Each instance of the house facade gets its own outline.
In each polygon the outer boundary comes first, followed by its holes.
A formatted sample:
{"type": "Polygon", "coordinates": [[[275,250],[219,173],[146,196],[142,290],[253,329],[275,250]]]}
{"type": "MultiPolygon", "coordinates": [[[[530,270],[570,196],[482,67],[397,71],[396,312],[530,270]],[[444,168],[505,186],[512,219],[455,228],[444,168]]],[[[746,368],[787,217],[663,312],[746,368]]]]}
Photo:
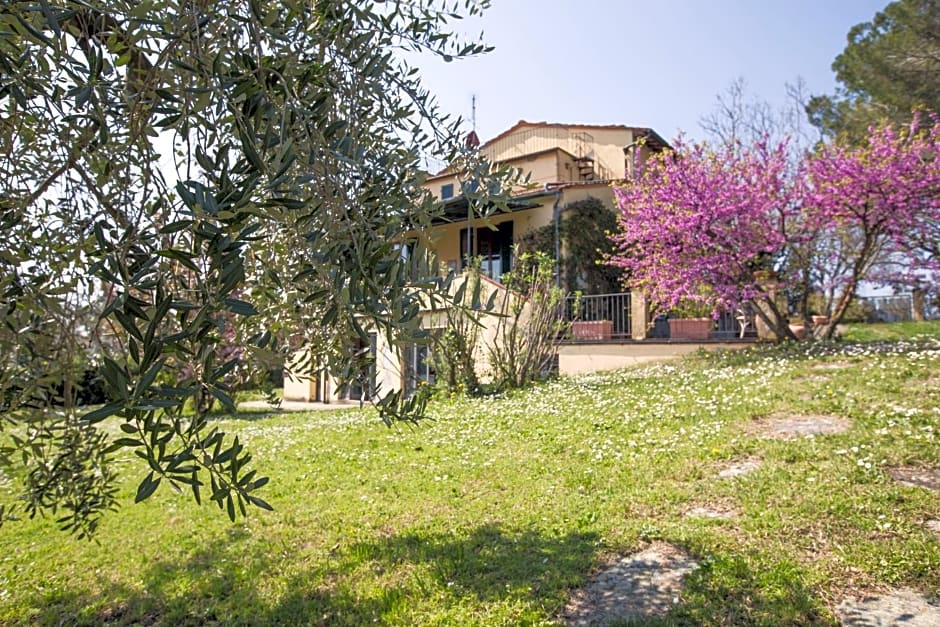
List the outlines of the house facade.
{"type": "MultiPolygon", "coordinates": [[[[477,148],[490,161],[521,170],[528,178],[513,190],[510,211],[483,218],[467,215],[459,173],[448,170],[426,177],[425,188],[443,204],[448,217],[425,234],[445,271],[450,268],[460,275],[472,260],[478,260],[487,291],[502,291],[500,298],[512,298],[501,284],[502,276],[513,269],[514,246],[532,232],[564,221],[566,207],[592,198],[614,211],[612,183],[630,177],[635,163],[668,146],[652,129],[619,125],[592,125],[528,122],[523,120],[477,148]]],[[[434,383],[435,374],[427,358],[428,347],[418,345],[395,353],[379,336],[369,348],[375,355],[376,370],[369,376],[383,389],[412,389],[421,382],[434,383]]],[[[321,372],[310,377],[285,377],[284,395],[287,399],[328,402],[341,398],[337,383],[321,372]]],[[[617,323],[619,336],[644,337],[647,319],[644,311],[620,311],[617,323]]],[[[423,326],[432,331],[443,324],[440,313],[425,312],[423,326]]],[[[354,389],[341,393],[356,398],[368,394],[368,390],[354,389]]],[[[477,359],[482,372],[487,370],[484,350],[477,359]]],[[[484,321],[483,341],[494,332],[484,321]]],[[[606,300],[604,318],[610,318],[610,305],[606,300]]],[[[629,300],[622,300],[620,308],[631,307],[629,300]]]]}
{"type": "MultiPolygon", "coordinates": [[[[613,209],[612,182],[630,177],[636,157],[642,159],[652,151],[663,149],[667,145],[652,129],[614,125],[600,126],[559,124],[522,121],[480,146],[479,151],[490,161],[521,170],[528,178],[514,190],[512,211],[483,219],[455,220],[439,227],[430,236],[439,258],[450,268],[461,271],[469,258],[479,258],[485,275],[498,281],[503,274],[511,269],[511,247],[528,233],[562,219],[564,208],[578,201],[594,198],[613,209]]],[[[444,203],[459,204],[462,190],[458,173],[446,171],[426,178],[425,187],[444,203]]]]}

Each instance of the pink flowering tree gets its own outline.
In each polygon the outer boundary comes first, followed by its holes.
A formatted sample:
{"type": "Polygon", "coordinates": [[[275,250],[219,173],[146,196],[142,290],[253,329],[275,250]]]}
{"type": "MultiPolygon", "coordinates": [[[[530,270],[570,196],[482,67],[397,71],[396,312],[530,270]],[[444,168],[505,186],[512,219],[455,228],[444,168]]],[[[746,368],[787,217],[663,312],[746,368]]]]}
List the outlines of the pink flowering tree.
{"type": "Polygon", "coordinates": [[[940,265],[937,253],[940,240],[940,126],[934,117],[927,129],[922,126],[920,117],[916,116],[909,128],[898,130],[890,126],[871,129],[865,145],[853,149],[834,144],[825,146],[807,158],[805,210],[809,227],[833,243],[827,250],[832,257],[820,256],[818,264],[832,268],[842,259],[841,271],[831,276],[833,297],[829,326],[823,330],[823,336],[830,336],[850,305],[861,282],[866,280],[884,284],[905,285],[916,288],[929,281],[940,265]]]}
{"type": "Polygon", "coordinates": [[[761,145],[748,149],[732,144],[714,150],[702,144],[688,145],[678,141],[675,150],[650,157],[638,176],[615,189],[621,231],[612,237],[618,250],[608,262],[623,269],[625,284],[648,295],[659,314],[681,305],[698,305],[716,315],[752,302],[758,314],[779,337],[790,337],[786,316],[777,305],[774,287],[760,270],[770,270],[772,261],[787,242],[786,226],[798,208],[794,195],[794,180],[788,163],[785,143],[772,147],[761,145]]]}
{"type": "Polygon", "coordinates": [[[926,129],[917,118],[910,127],[899,131],[889,126],[872,129],[865,145],[858,147],[828,145],[803,157],[797,165],[788,162],[785,143],[775,147],[730,145],[716,148],[678,143],[675,151],[655,155],[645,164],[638,177],[615,189],[621,231],[612,237],[619,251],[608,261],[623,270],[625,284],[648,295],[659,312],[692,302],[708,307],[715,315],[748,302],[777,338],[793,337],[777,292],[790,284],[830,294],[829,322],[816,330],[816,337],[830,338],[864,281],[922,286],[940,267],[940,126],[934,118],[926,129]],[[766,281],[763,271],[790,271],[776,281],[766,281]]]}

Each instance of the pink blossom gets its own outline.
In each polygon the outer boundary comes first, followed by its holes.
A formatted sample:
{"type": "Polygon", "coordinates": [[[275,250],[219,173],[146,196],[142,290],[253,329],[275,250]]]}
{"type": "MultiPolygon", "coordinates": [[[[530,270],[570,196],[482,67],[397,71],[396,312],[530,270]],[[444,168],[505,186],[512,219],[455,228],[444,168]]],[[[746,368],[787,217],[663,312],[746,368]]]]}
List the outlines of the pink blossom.
{"type": "MultiPolygon", "coordinates": [[[[635,178],[615,188],[621,231],[612,237],[619,250],[608,262],[623,269],[625,284],[646,293],[661,312],[689,300],[707,305],[717,314],[747,301],[773,303],[768,285],[755,279],[755,269],[771,269],[775,260],[799,257],[815,282],[814,289],[832,292],[834,301],[828,334],[844,314],[862,280],[897,283],[923,281],[926,273],[940,269],[940,125],[935,117],[926,130],[917,116],[909,128],[900,130],[887,126],[872,129],[865,146],[824,145],[794,166],[788,162],[785,142],[775,146],[734,144],[716,148],[677,141],[675,150],[652,156],[635,178]]],[[[783,323],[786,311],[776,316],[783,323]]]]}

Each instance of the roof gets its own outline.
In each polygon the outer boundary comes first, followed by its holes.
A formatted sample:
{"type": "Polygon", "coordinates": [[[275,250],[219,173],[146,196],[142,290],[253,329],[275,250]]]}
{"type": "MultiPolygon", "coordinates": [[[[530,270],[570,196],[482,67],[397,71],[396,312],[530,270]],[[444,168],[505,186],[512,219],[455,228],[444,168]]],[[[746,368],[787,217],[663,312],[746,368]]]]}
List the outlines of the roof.
{"type": "MultiPolygon", "coordinates": [[[[540,205],[535,199],[545,196],[551,196],[570,188],[599,187],[609,187],[611,181],[579,181],[548,183],[535,189],[525,189],[517,191],[506,203],[511,212],[534,208],[540,205]]],[[[467,219],[468,202],[465,196],[459,195],[443,202],[444,211],[442,217],[434,222],[438,224],[463,221],[467,219]]]]}
{"type": "MultiPolygon", "coordinates": [[[[469,209],[467,197],[460,195],[443,202],[443,215],[438,219],[433,221],[437,224],[462,221],[467,219],[467,214],[469,209]]],[[[545,190],[538,190],[540,191],[522,194],[507,201],[506,205],[511,211],[515,211],[533,208],[538,206],[538,203],[532,202],[531,199],[536,197],[553,193],[545,190]]]]}
{"type": "Polygon", "coordinates": [[[671,148],[670,144],[657,133],[653,130],[648,128],[646,129],[635,129],[635,134],[646,140],[647,145],[656,150],[663,150],[671,148]]]}
{"type": "Polygon", "coordinates": [[[505,131],[490,139],[481,146],[482,149],[499,140],[514,133],[523,128],[555,128],[592,130],[626,130],[638,135],[652,134],[668,147],[668,144],[657,134],[650,127],[640,127],[621,125],[609,125],[571,124],[548,122],[531,122],[524,120],[519,120],[517,123],[505,131]]]}
{"type": "MultiPolygon", "coordinates": [[[[500,160],[500,163],[504,163],[509,164],[516,161],[524,160],[528,160],[535,157],[555,152],[559,152],[573,159],[577,159],[577,156],[566,150],[560,147],[553,147],[500,160]]],[[[449,167],[441,171],[425,178],[425,183],[432,182],[441,179],[450,178],[457,174],[449,167]]]]}

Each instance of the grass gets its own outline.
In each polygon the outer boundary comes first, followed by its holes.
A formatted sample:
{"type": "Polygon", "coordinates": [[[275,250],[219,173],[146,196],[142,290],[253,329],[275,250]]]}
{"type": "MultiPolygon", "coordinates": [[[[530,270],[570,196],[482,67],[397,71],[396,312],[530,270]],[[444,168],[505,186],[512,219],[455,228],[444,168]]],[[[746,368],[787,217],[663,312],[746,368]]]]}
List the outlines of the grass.
{"type": "MultiPolygon", "coordinates": [[[[936,492],[894,484],[884,470],[892,465],[940,467],[937,435],[940,404],[938,326],[925,325],[933,339],[772,348],[695,356],[680,362],[562,380],[500,397],[443,400],[432,404],[432,419],[415,428],[384,429],[374,414],[352,410],[223,418],[220,423],[249,444],[258,466],[274,478],[263,496],[277,508],[232,525],[220,511],[162,489],[150,501],[133,506],[133,492],[143,469],[131,455],[122,459],[124,507],[101,523],[97,544],[74,540],[57,531],[51,520],[27,520],[0,527],[0,624],[379,624],[478,625],[554,624],[572,589],[583,584],[605,557],[633,552],[654,538],[670,542],[691,553],[700,564],[665,624],[836,624],[830,611],[846,593],[904,586],[935,594],[940,588],[940,538],[924,528],[925,520],[938,517],[936,492]],[[778,413],[838,415],[852,420],[847,433],[786,441],[761,438],[752,428],[758,419],[778,413]],[[717,479],[717,472],[733,460],[762,459],[759,470],[739,478],[717,479]],[[740,513],[732,521],[691,518],[684,513],[695,506],[722,506],[740,513]]],[[[903,326],[879,337],[852,328],[845,336],[869,340],[911,335],[903,326]]]]}
{"type": "Polygon", "coordinates": [[[847,325],[847,330],[844,334],[844,340],[852,342],[897,341],[915,337],[940,339],[940,319],[931,321],[864,324],[853,324],[847,325]]]}

